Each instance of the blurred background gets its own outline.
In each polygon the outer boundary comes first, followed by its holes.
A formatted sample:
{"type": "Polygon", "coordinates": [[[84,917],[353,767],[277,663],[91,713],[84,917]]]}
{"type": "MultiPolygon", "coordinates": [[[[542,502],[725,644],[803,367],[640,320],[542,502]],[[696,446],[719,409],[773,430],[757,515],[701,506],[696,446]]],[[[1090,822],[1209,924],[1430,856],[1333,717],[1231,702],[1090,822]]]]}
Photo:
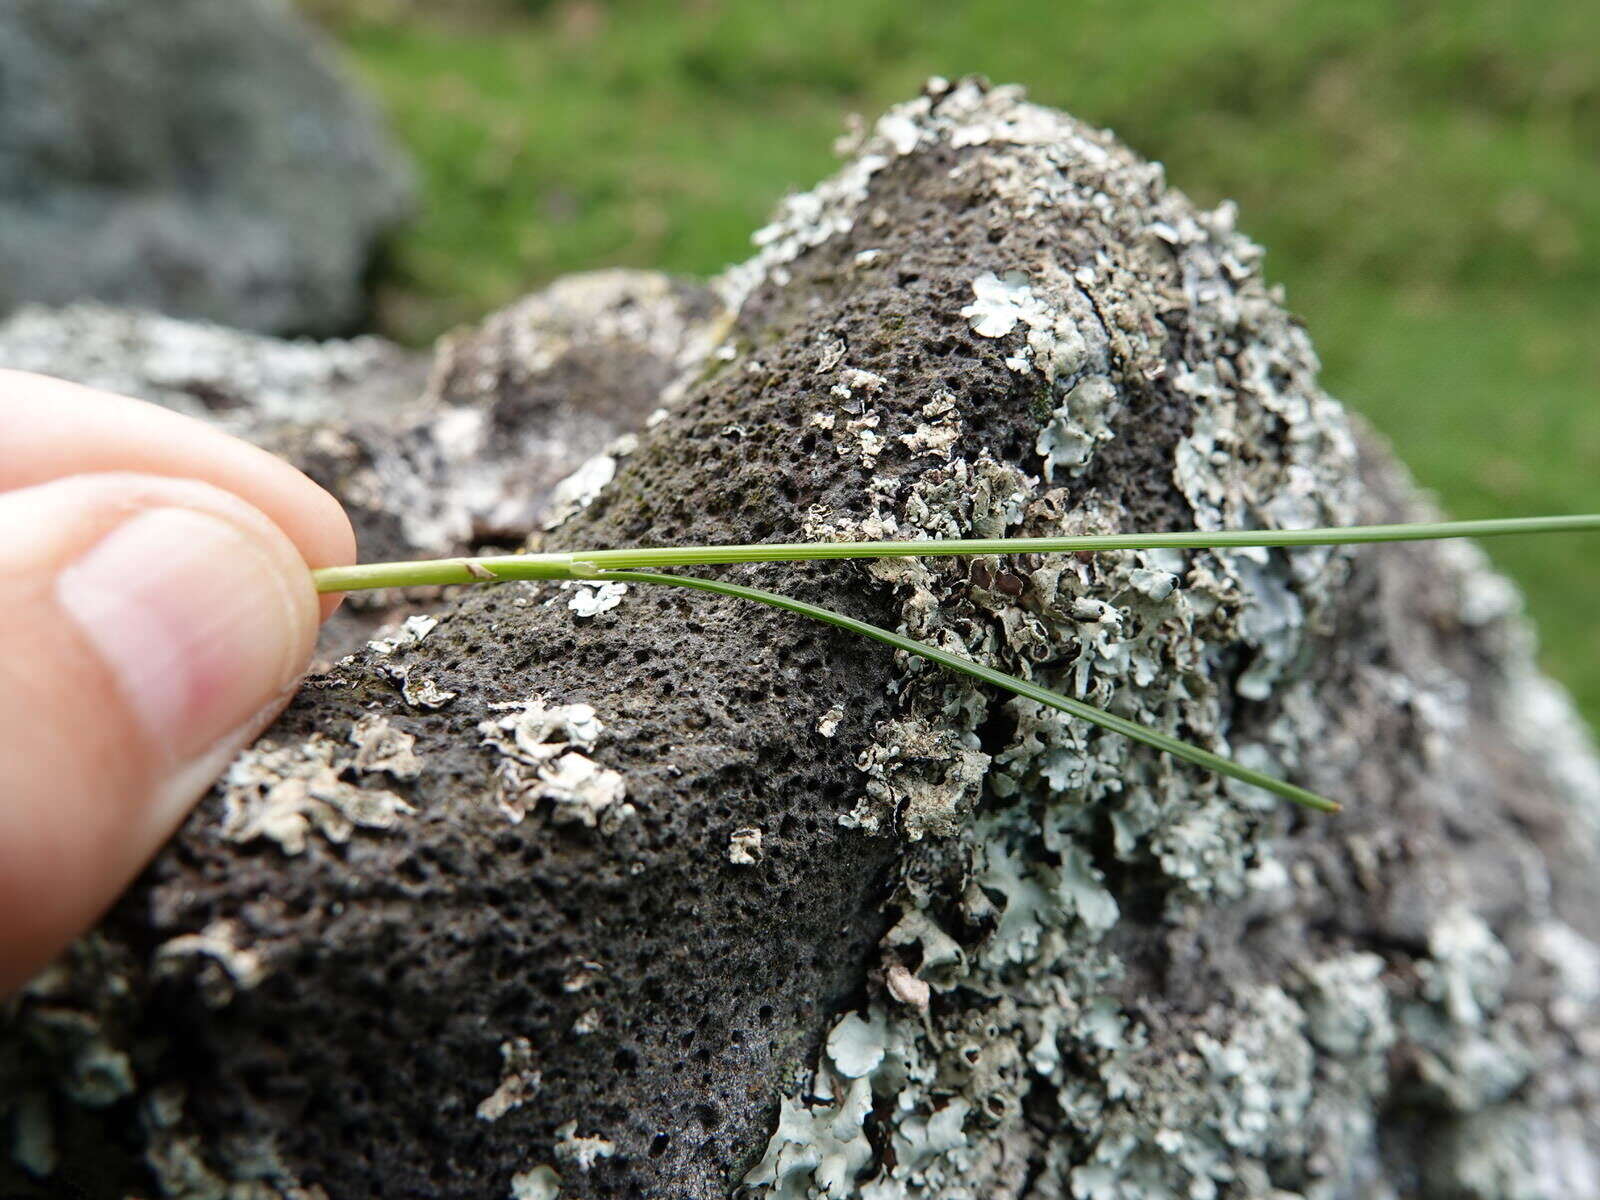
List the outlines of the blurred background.
{"type": "MultiPolygon", "coordinates": [[[[293,0],[376,101],[380,123],[302,156],[308,182],[314,165],[337,165],[345,194],[369,198],[371,211],[342,242],[386,247],[360,274],[360,305],[330,282],[326,304],[306,316],[303,277],[281,283],[294,303],[264,310],[257,276],[244,291],[257,306],[235,322],[278,332],[373,330],[416,346],[568,271],[623,264],[706,276],[747,255],[749,236],[785,191],[808,187],[835,167],[831,146],[852,112],[869,117],[916,92],[928,74],[982,73],[1116,132],[1202,205],[1237,198],[1243,228],[1268,248],[1267,268],[1313,333],[1329,389],[1386,431],[1419,478],[1456,517],[1600,510],[1600,9],[1593,0],[1342,0],[1245,0],[1241,2],[1086,0],[824,0],[782,5],[752,0],[293,0]],[[415,168],[408,183],[386,158],[381,123],[415,168]]],[[[1600,537],[1573,536],[1484,543],[1491,555],[1523,585],[1540,628],[1545,662],[1600,724],[1600,537]]],[[[331,262],[311,236],[347,206],[320,200],[309,182],[257,188],[254,199],[287,206],[293,238],[259,245],[258,275],[302,251],[307,274],[331,262]]],[[[162,53],[223,7],[203,0],[111,7],[58,0],[11,0],[47,26],[82,8],[100,30],[111,12],[164,13],[162,53]],[[188,4],[192,18],[173,20],[170,4],[188,4]]],[[[160,75],[188,95],[213,75],[219,105],[235,104],[242,68],[199,46],[160,75]]],[[[56,31],[58,46],[99,46],[93,33],[56,31]]],[[[283,104],[309,88],[277,84],[266,99],[283,104]]],[[[36,140],[58,159],[60,138],[45,127],[36,140]]],[[[13,80],[40,56],[16,53],[13,80]]],[[[92,115],[144,102],[89,105],[92,115]]],[[[192,156],[159,171],[192,171],[192,156]]],[[[120,154],[134,139],[105,137],[120,154]]]]}

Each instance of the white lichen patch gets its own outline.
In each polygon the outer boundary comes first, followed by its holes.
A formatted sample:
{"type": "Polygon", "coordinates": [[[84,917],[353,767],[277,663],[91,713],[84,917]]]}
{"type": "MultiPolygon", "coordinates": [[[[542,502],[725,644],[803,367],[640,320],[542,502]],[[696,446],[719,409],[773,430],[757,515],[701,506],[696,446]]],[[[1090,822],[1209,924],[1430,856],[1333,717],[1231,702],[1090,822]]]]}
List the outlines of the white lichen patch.
{"type": "Polygon", "coordinates": [[[866,1078],[852,1081],[838,1101],[807,1104],[786,1098],[781,1099],[777,1126],[762,1160],[745,1176],[745,1186],[764,1188],[763,1195],[779,1200],[810,1200],[814,1197],[846,1197],[853,1194],[855,1182],[873,1160],[873,1150],[861,1127],[872,1107],[872,1089],[866,1078]]]}
{"type": "Polygon", "coordinates": [[[762,829],[753,826],[736,829],[730,836],[727,857],[730,864],[742,866],[755,865],[764,857],[762,829]]]}
{"type": "Polygon", "coordinates": [[[413,614],[404,620],[397,631],[389,636],[368,641],[368,648],[375,654],[387,656],[420,644],[438,625],[438,618],[424,614],[413,614]]]}
{"type": "Polygon", "coordinates": [[[268,967],[261,955],[247,946],[245,931],[238,920],[223,918],[212,922],[199,932],[177,936],[159,945],[152,959],[156,975],[193,974],[197,991],[211,1008],[221,1008],[231,1002],[238,990],[252,990],[268,976],[268,967]]]}
{"type": "Polygon", "coordinates": [[[403,699],[414,708],[429,710],[436,710],[444,707],[459,696],[457,692],[443,688],[433,678],[420,675],[411,670],[406,670],[401,679],[401,690],[403,699]]]}
{"type": "Polygon", "coordinates": [[[618,607],[627,591],[627,585],[619,582],[603,582],[596,584],[581,584],[574,587],[567,606],[578,618],[589,618],[618,607]]]}
{"type": "Polygon", "coordinates": [[[415,737],[394,727],[382,715],[370,714],[355,722],[347,738],[355,749],[354,768],[361,773],[386,773],[397,779],[414,779],[421,773],[422,763],[414,751],[415,737]]]}
{"type": "Polygon", "coordinates": [[[538,1068],[531,1041],[523,1036],[504,1041],[499,1048],[504,1074],[497,1088],[477,1106],[476,1113],[479,1120],[492,1122],[533,1099],[542,1088],[542,1073],[538,1068]]]}
{"type": "Polygon", "coordinates": [[[889,996],[899,1002],[919,1010],[926,1010],[930,1002],[932,993],[930,985],[901,964],[893,963],[885,971],[885,989],[889,996]]]}
{"type": "Polygon", "coordinates": [[[1004,338],[1020,327],[1027,336],[1006,362],[1012,370],[1025,374],[1039,371],[1048,390],[1053,411],[1038,433],[1036,451],[1044,459],[1046,480],[1052,479],[1058,467],[1075,477],[1085,471],[1099,447],[1112,439],[1121,406],[1120,390],[1104,370],[1109,364],[1107,338],[1098,314],[1075,279],[1058,270],[1046,270],[1036,285],[1015,271],[1002,278],[986,271],[973,280],[974,301],[960,311],[980,337],[1004,338]]]}
{"type": "Polygon", "coordinates": [[[1045,461],[1046,476],[1050,478],[1058,467],[1065,467],[1069,474],[1078,474],[1088,465],[1099,446],[1112,438],[1114,421],[1120,411],[1120,399],[1115,385],[1106,376],[1094,375],[1080,381],[1065,395],[1038,436],[1036,448],[1045,461]]]}
{"type": "Polygon", "coordinates": [[[600,765],[583,752],[593,749],[604,729],[593,708],[585,704],[551,705],[536,697],[520,703],[493,706],[505,714],[479,723],[484,745],[494,748],[502,756],[497,771],[497,803],[506,816],[516,824],[540,799],[552,802],[554,819],[606,829],[634,814],[634,808],[625,802],[626,785],[620,773],[600,765]]]}
{"type": "Polygon", "coordinates": [[[833,705],[819,718],[816,728],[820,735],[827,738],[832,738],[836,732],[845,715],[845,709],[839,705],[833,705]]]}
{"type": "MultiPolygon", "coordinates": [[[[917,841],[961,883],[943,893],[934,870],[903,877],[885,946],[880,1005],[837,1023],[809,1088],[784,1100],[767,1154],[745,1182],[768,1197],[861,1196],[872,1200],[1017,1194],[1024,1159],[1032,1194],[1116,1200],[1270,1194],[1269,1158],[1372,1151],[1357,1111],[1397,1034],[1384,986],[1371,962],[1309,967],[1305,986],[1257,988],[1199,1016],[1181,1054],[1120,1006],[1121,962],[1104,947],[1126,917],[1110,881],[1124,872],[1161,881],[1174,922],[1210,904],[1285,902],[1295,886],[1259,840],[1263,812],[1206,776],[1028,701],[1005,702],[1000,721],[981,692],[911,663],[895,687],[902,708],[861,755],[868,793],[840,822],[917,841]],[[1062,1133],[1042,1138],[1023,1115],[1023,1095],[1044,1088],[1062,1133]]],[[[1200,215],[1111,139],[1003,90],[966,83],[943,87],[893,115],[900,145],[958,150],[951,172],[1021,222],[1067,223],[1061,259],[1028,262],[1025,273],[976,263],[962,317],[976,337],[993,339],[1020,386],[1037,387],[1039,479],[970,448],[952,405],[928,405],[917,428],[892,432],[923,464],[903,482],[873,476],[867,517],[811,512],[804,529],[813,538],[940,538],[1111,532],[1134,524],[1112,501],[1054,486],[1087,476],[1156,387],[1192,401],[1195,415],[1171,469],[1197,524],[1278,527],[1353,523],[1353,446],[1337,407],[1317,390],[1315,355],[1260,281],[1257,250],[1234,231],[1229,210],[1200,215]],[[1183,341],[1170,343],[1164,315],[1183,312],[1183,341]]],[[[1231,703],[1211,680],[1239,674],[1244,695],[1279,703],[1292,695],[1307,638],[1344,570],[1341,552],[1305,558],[1148,551],[1010,562],[884,561],[867,570],[897,591],[903,632],[1229,753],[1231,703]],[[1244,648],[1244,672],[1218,671],[1244,648]]],[[[1250,754],[1290,771],[1327,720],[1295,699],[1250,754]]],[[[863,392],[840,381],[829,423],[841,452],[860,458],[849,424],[866,416],[863,392]]],[[[881,132],[866,143],[874,155],[898,152],[881,132]]]]}
{"type": "Polygon", "coordinates": [[[604,974],[604,969],[601,963],[590,960],[582,960],[564,978],[561,985],[564,992],[574,994],[585,990],[604,974]]]}
{"type": "Polygon", "coordinates": [[[547,1165],[539,1165],[513,1175],[509,1196],[510,1200],[560,1200],[560,1177],[554,1169],[547,1165]]]}
{"type": "Polygon", "coordinates": [[[589,1171],[599,1159],[611,1158],[617,1151],[613,1142],[597,1134],[578,1135],[578,1123],[574,1120],[565,1123],[556,1129],[555,1156],[562,1165],[572,1166],[582,1171],[589,1171]]]}
{"type": "Polygon", "coordinates": [[[379,672],[399,685],[402,697],[411,708],[434,710],[444,707],[457,697],[457,693],[444,688],[431,677],[420,672],[415,663],[408,661],[416,649],[439,624],[438,618],[424,614],[413,614],[405,619],[395,631],[386,636],[370,640],[367,644],[369,651],[379,659],[375,666],[379,672]]]}
{"type": "Polygon", "coordinates": [[[862,753],[858,765],[867,777],[866,800],[853,817],[855,825],[874,830],[896,825],[908,840],[916,841],[926,836],[949,836],[957,832],[978,797],[990,758],[973,744],[966,744],[946,731],[920,721],[894,721],[879,730],[879,740],[862,753]]]}
{"type": "Polygon", "coordinates": [[[1010,334],[1025,317],[1032,314],[1039,306],[1025,275],[1013,273],[1002,279],[990,272],[983,272],[975,278],[972,285],[974,296],[973,302],[960,310],[960,315],[968,319],[974,332],[985,338],[1000,338],[1010,334]]]}
{"type": "Polygon", "coordinates": [[[864,391],[870,394],[880,392],[887,386],[887,381],[882,375],[859,368],[846,366],[841,370],[842,384],[851,395],[857,391],[864,391]]]}
{"type": "MultiPolygon", "coordinates": [[[[356,762],[362,746],[352,753],[347,747],[318,733],[301,742],[282,746],[265,740],[236,758],[220,785],[223,804],[222,835],[239,843],[267,837],[289,855],[303,853],[313,830],[335,843],[347,842],[355,829],[382,830],[394,828],[400,817],[416,810],[392,791],[357,783],[348,778],[363,769],[356,762]]],[[[387,730],[370,727],[364,737],[394,756],[390,761],[406,772],[418,765],[408,746],[392,741],[387,730]]],[[[384,761],[381,753],[372,762],[384,761]]]]}
{"type": "Polygon", "coordinates": [[[556,529],[572,516],[586,508],[615,477],[618,464],[617,457],[609,453],[603,453],[592,457],[571,474],[555,485],[550,494],[544,527],[547,531],[556,529]]]}

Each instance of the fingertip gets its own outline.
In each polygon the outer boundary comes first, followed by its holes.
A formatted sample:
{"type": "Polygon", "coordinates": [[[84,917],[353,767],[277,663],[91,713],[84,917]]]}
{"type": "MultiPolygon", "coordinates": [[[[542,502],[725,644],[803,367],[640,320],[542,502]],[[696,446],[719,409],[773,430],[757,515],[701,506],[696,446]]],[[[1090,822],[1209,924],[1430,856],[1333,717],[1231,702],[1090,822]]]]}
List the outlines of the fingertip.
{"type": "MultiPolygon", "coordinates": [[[[111,394],[48,376],[0,369],[0,488],[0,492],[24,489],[79,475],[121,472],[202,481],[234,494],[275,523],[297,547],[306,564],[312,568],[350,564],[356,560],[356,540],[349,517],[337,499],[298,468],[276,456],[198,420],[145,401],[111,394]]],[[[321,604],[324,618],[338,605],[338,597],[329,597],[321,604]]]]}
{"type": "Polygon", "coordinates": [[[191,481],[132,476],[87,476],[0,495],[0,527],[26,531],[0,545],[0,769],[5,803],[0,805],[0,979],[25,967],[32,970],[90,923],[171,833],[229,758],[285,703],[313,652],[319,602],[301,551],[274,522],[229,492],[191,481]]]}

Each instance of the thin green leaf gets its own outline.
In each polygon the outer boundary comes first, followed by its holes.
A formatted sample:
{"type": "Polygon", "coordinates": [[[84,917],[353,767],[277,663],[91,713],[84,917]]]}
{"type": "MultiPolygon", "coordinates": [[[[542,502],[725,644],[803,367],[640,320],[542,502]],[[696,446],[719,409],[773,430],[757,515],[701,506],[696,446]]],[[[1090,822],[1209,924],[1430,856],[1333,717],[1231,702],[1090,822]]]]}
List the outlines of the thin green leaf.
{"type": "Polygon", "coordinates": [[[637,571],[605,571],[600,578],[633,583],[678,586],[753,601],[804,616],[874,640],[1097,725],[1233,779],[1262,788],[1305,807],[1324,812],[1339,812],[1340,805],[1312,792],[1254,770],[1149,727],[1046,688],[897,633],[797,599],[754,588],[704,578],[637,571]]]}
{"type": "Polygon", "coordinates": [[[1072,552],[1152,549],[1197,549],[1360,544],[1543,533],[1600,531],[1600,514],[1289,530],[1201,531],[1024,538],[792,543],[600,550],[357,565],[313,571],[315,586],[323,594],[374,588],[526,580],[610,579],[686,587],[759,602],[846,629],[1098,725],[1204,767],[1322,812],[1338,811],[1333,802],[1122,717],[890,631],[785,596],[704,578],[658,574],[641,568],[774,561],[1072,552]]]}
{"type": "Polygon", "coordinates": [[[1381,525],[1295,530],[1195,531],[1148,534],[1115,534],[1025,538],[789,543],[598,550],[356,565],[313,572],[319,592],[332,592],[427,584],[467,584],[497,580],[582,578],[600,571],[752,562],[969,555],[996,555],[1148,549],[1193,549],[1361,544],[1542,533],[1600,531],[1600,514],[1381,525]]]}

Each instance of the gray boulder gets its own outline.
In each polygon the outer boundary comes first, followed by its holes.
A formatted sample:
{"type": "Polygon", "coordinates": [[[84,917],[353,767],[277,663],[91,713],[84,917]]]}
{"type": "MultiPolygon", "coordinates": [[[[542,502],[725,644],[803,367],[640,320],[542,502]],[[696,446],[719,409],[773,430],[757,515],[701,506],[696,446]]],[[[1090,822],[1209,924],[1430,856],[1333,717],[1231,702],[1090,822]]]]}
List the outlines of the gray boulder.
{"type": "MultiPolygon", "coordinates": [[[[1119,739],[782,614],[674,591],[525,584],[404,598],[411,618],[313,677],[284,718],[237,764],[106,922],[11,1003],[0,1028],[0,1106],[10,1104],[16,1158],[57,1186],[250,1200],[365,1197],[999,1199],[1533,1197],[1594,1195],[1600,1174],[1600,764],[1566,697],[1536,670],[1516,593],[1470,545],[729,569],[728,576],[788,591],[1040,679],[1339,797],[1349,806],[1334,818],[1295,811],[1119,739]]],[[[1426,515],[1404,470],[1318,386],[1311,343],[1268,287],[1229,207],[1203,213],[1116,140],[1004,88],[938,82],[879,121],[840,175],[787,202],[752,260],[704,291],[642,284],[606,307],[609,350],[565,334],[551,294],[444,349],[416,416],[362,433],[327,478],[420,547],[441,536],[437,499],[373,486],[362,456],[481,457],[499,512],[551,546],[1335,524],[1426,515]],[[556,491],[504,474],[501,447],[535,437],[593,379],[616,388],[621,355],[638,426],[556,491]]]]}
{"type": "Polygon", "coordinates": [[[0,312],[28,300],[53,303],[90,298],[273,332],[341,333],[361,322],[367,303],[363,280],[381,238],[408,212],[412,189],[409,170],[384,135],[370,106],[351,88],[326,45],[282,0],[165,0],[161,3],[123,3],[106,0],[10,0],[0,8],[0,312]]]}

